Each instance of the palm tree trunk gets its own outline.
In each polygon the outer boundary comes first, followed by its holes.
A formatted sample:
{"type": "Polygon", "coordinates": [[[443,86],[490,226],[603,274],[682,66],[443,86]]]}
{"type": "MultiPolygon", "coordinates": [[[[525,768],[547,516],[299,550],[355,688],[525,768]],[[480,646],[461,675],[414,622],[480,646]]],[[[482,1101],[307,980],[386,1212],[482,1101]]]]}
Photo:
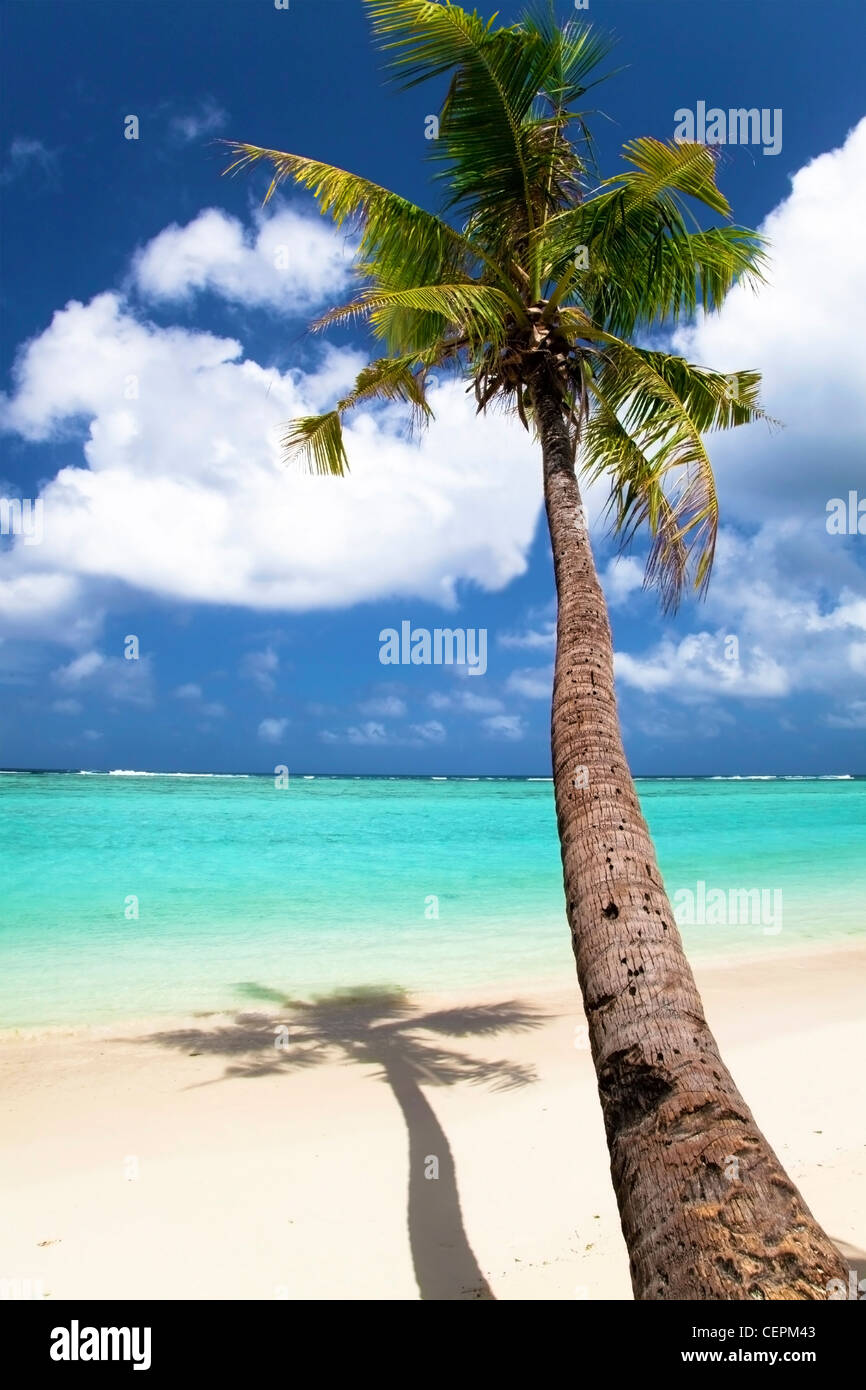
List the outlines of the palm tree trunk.
{"type": "Polygon", "coordinates": [[[587,1019],[623,1232],[628,1247],[635,1298],[653,1300],[827,1299],[830,1278],[847,1278],[841,1255],[814,1219],[757,1126],[720,1057],[687,960],[626,761],[619,728],[614,687],[612,640],[605,601],[594,565],[561,404],[542,381],[530,388],[543,451],[545,494],[559,604],[552,716],[553,773],[568,919],[587,1019]]]}

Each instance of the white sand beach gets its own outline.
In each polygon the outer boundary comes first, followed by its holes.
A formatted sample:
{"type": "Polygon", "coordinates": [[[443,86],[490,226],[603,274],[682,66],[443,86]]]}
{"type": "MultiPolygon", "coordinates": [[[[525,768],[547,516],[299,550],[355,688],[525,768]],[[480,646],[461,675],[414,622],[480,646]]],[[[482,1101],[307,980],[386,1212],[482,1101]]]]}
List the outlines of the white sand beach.
{"type": "MultiPolygon", "coordinates": [[[[454,997],[412,1001],[422,1010],[454,1010],[428,1033],[396,1028],[384,1070],[366,1018],[317,1017],[321,1046],[301,1042],[304,1027],[291,1023],[285,1047],[274,1046],[280,1008],[256,1002],[239,1022],[231,1015],[0,1038],[0,1182],[4,1194],[0,1278],[25,1281],[47,1298],[417,1299],[493,1297],[503,1299],[630,1299],[628,1264],[612,1190],[593,1070],[580,1030],[583,1019],[576,982],[547,990],[477,991],[454,997]],[[496,1036],[471,1036],[508,1000],[513,1024],[496,1036]]],[[[855,1250],[866,1248],[866,1165],[861,1068],[866,1049],[866,947],[697,968],[699,986],[723,1055],[767,1136],[826,1231],[855,1250]]]]}

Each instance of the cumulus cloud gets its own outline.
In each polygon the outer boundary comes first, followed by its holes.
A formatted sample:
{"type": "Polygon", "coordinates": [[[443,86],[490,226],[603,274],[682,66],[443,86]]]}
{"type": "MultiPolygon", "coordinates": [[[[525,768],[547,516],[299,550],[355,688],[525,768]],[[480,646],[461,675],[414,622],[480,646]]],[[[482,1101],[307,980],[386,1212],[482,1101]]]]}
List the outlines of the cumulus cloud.
{"type": "Polygon", "coordinates": [[[443,382],[434,393],[439,419],[419,441],[407,438],[404,412],[390,408],[357,416],[346,433],[352,471],[344,480],[318,478],[282,465],[279,442],[286,420],[329,404],[357,371],[358,354],[333,351],[323,359],[322,372],[278,371],[244,358],[238,342],[182,328],[160,328],[140,320],[119,295],[105,292],[86,304],[72,302],[19,354],[12,397],[0,400],[0,424],[33,443],[69,439],[84,432],[82,466],[65,466],[42,490],[46,534],[40,546],[13,545],[0,554],[0,620],[3,632],[60,632],[77,619],[83,646],[94,619],[116,601],[120,585],[171,599],[291,612],[342,606],[401,593],[453,607],[460,581],[496,590],[524,571],[542,499],[531,444],[513,423],[497,416],[478,422],[461,385],[443,382]]]}
{"type": "Polygon", "coordinates": [[[261,740],[270,743],[278,743],[282,738],[289,723],[288,718],[278,718],[272,717],[261,720],[258,727],[258,735],[261,740]]]}
{"type": "Polygon", "coordinates": [[[529,699],[540,699],[549,700],[552,692],[553,667],[525,668],[517,670],[511,673],[506,682],[506,689],[511,693],[517,694],[529,699]]]}
{"type": "Polygon", "coordinates": [[[221,702],[205,700],[203,688],[197,683],[191,682],[177,687],[173,692],[175,697],[182,700],[198,714],[206,719],[217,719],[225,717],[227,710],[221,702]]]}
{"type": "Polygon", "coordinates": [[[446,740],[446,728],[440,721],[430,720],[420,724],[414,724],[410,726],[411,732],[424,742],[440,743],[446,740]]]}
{"type": "Polygon", "coordinates": [[[499,638],[500,644],[507,648],[534,650],[546,650],[554,648],[556,639],[556,626],[555,619],[546,619],[537,627],[530,627],[522,632],[510,633],[503,633],[499,638]]]}
{"type": "MultiPolygon", "coordinates": [[[[864,636],[864,555],[858,539],[827,534],[827,502],[862,484],[866,428],[866,342],[850,305],[866,300],[866,241],[850,233],[866,216],[866,123],[863,119],[838,148],[818,157],[793,175],[790,193],[759,228],[770,239],[769,283],[756,294],[743,288],[733,291],[719,314],[704,318],[674,335],[674,347],[695,361],[733,373],[740,367],[762,371],[764,405],[786,428],[772,433],[762,424],[711,436],[709,443],[718,485],[723,522],[707,604],[686,607],[684,617],[699,628],[682,638],[668,634],[642,652],[617,652],[618,681],[645,694],[691,702],[719,696],[734,700],[779,699],[802,691],[852,698],[862,684],[864,636]],[[737,660],[724,655],[730,637],[737,641],[737,660]]],[[[606,569],[605,586],[612,604],[633,603],[639,580],[638,562],[627,560],[606,569]]],[[[856,727],[857,710],[830,715],[837,727],[856,727]]]]}
{"type": "Polygon", "coordinates": [[[768,283],[756,294],[742,287],[732,291],[720,314],[704,317],[675,335],[675,347],[693,360],[734,374],[739,368],[761,370],[765,408],[786,427],[772,434],[762,424],[712,437],[712,450],[725,514],[755,527],[783,513],[803,516],[815,530],[824,530],[826,502],[863,482],[863,442],[866,435],[866,340],[853,307],[866,301],[866,238],[851,233],[866,221],[866,118],[862,119],[839,148],[820,155],[793,175],[789,196],[771,212],[758,229],[770,240],[768,283]]]}
{"type": "Polygon", "coordinates": [[[107,660],[103,654],[95,650],[84,653],[59,669],[55,674],[60,683],[76,685],[84,681],[106,666],[107,660]]]}
{"type": "Polygon", "coordinates": [[[81,713],[82,709],[81,703],[74,699],[59,699],[52,702],[51,708],[53,712],[64,715],[75,716],[81,713]]]}
{"type": "Polygon", "coordinates": [[[52,671],[53,681],[63,688],[88,691],[100,697],[143,707],[153,704],[153,685],[150,659],[146,656],[134,661],[108,655],[92,648],[52,671]]]}
{"type": "MultiPolygon", "coordinates": [[[[312,478],[281,463],[279,440],[286,419],[327,408],[349,383],[362,359],[345,349],[326,351],[318,363],[281,371],[245,356],[241,342],[184,327],[155,325],[142,316],[141,301],[166,307],[207,291],[229,302],[307,316],[290,285],[324,303],[344,285],[350,250],[325,224],[284,206],[246,225],[214,208],[161,233],[135,257],[127,298],[112,292],[69,304],[18,353],[11,396],[0,399],[2,427],[35,444],[82,443],[81,461],[63,467],[43,488],[45,535],[40,546],[9,545],[0,552],[0,634],[19,641],[51,636],[82,656],[97,650],[102,619],[133,592],[187,602],[304,613],[398,596],[453,606],[465,584],[496,591],[524,573],[542,504],[535,446],[513,423],[497,415],[477,420],[461,386],[444,378],[432,395],[439,419],[418,441],[406,438],[404,413],[390,407],[358,413],[346,433],[353,473],[345,480],[312,478]]],[[[689,606],[661,641],[632,640],[618,658],[619,681],[640,692],[641,700],[776,699],[802,691],[833,693],[836,727],[858,727],[866,652],[862,538],[827,535],[826,502],[861,485],[866,418],[866,342],[851,306],[866,299],[866,240],[851,233],[866,213],[866,120],[841,145],[794,174],[790,193],[762,225],[772,244],[770,282],[757,296],[735,290],[721,313],[675,335],[676,349],[728,372],[749,366],[763,371],[765,404],[787,427],[773,435],[760,425],[710,438],[725,525],[707,605],[689,606]],[[733,634],[740,645],[736,666],[724,654],[724,640],[733,634]]],[[[429,697],[429,708],[477,715],[487,736],[517,740],[523,725],[493,697],[477,697],[474,710],[450,692],[429,697]]],[[[527,662],[547,660],[555,641],[553,609],[544,607],[499,641],[527,662]]],[[[421,727],[394,735],[382,721],[406,716],[369,698],[360,711],[368,720],[322,738],[362,743],[419,739],[421,727]]],[[[643,603],[637,558],[601,566],[610,605],[624,609],[643,603]]],[[[549,697],[549,671],[526,666],[511,673],[506,693],[528,699],[549,697]]],[[[246,675],[267,692],[275,669],[246,675]]],[[[592,517],[603,505],[603,488],[587,495],[592,517]]],[[[86,679],[104,685],[111,673],[95,667],[86,679]]]]}
{"type": "Polygon", "coordinates": [[[205,209],[185,226],[169,225],[135,256],[132,279],[143,296],[159,302],[188,301],[194,294],[209,291],[233,303],[290,312],[295,317],[303,315],[330,296],[339,295],[349,283],[352,252],[347,240],[321,219],[283,207],[268,215],[257,213],[253,230],[248,230],[240,220],[216,208],[205,209]]]}
{"type": "Polygon", "coordinates": [[[326,729],[320,731],[319,738],[324,742],[331,745],[345,743],[358,747],[408,746],[417,747],[432,743],[436,744],[445,741],[448,732],[439,720],[429,720],[393,730],[378,720],[367,720],[360,724],[350,726],[342,730],[326,729]]]}
{"type": "Polygon", "coordinates": [[[489,737],[510,742],[520,741],[524,738],[526,730],[525,721],[518,715],[497,714],[484,719],[482,723],[489,737]]]}
{"type": "Polygon", "coordinates": [[[408,711],[404,700],[396,696],[382,696],[372,698],[362,702],[359,706],[360,713],[369,715],[396,718],[404,717],[408,711]]]}
{"type": "Polygon", "coordinates": [[[727,658],[725,652],[727,634],[702,632],[688,635],[678,642],[667,636],[647,655],[637,658],[625,652],[617,652],[615,659],[616,674],[624,683],[647,693],[671,691],[683,698],[690,698],[697,692],[704,695],[736,695],[744,697],[779,697],[790,692],[790,677],[786,669],[760,648],[750,650],[747,659],[727,658]]]}
{"type": "Polygon", "coordinates": [[[460,690],[451,695],[440,692],[433,692],[427,698],[427,703],[434,709],[442,710],[446,709],[478,714],[491,714],[502,710],[503,706],[502,701],[496,696],[480,696],[469,690],[460,690]]]}
{"type": "Polygon", "coordinates": [[[273,647],[269,646],[263,650],[247,653],[242,660],[240,666],[240,673],[243,678],[252,681],[261,690],[266,693],[272,692],[275,688],[276,683],[274,678],[279,666],[279,657],[273,647]]]}
{"type": "Polygon", "coordinates": [[[385,726],[379,721],[367,721],[360,726],[352,726],[347,730],[346,739],[349,743],[356,745],[376,745],[386,743],[388,738],[385,726]]]}
{"type": "Polygon", "coordinates": [[[174,115],[169,124],[170,132],[178,143],[186,144],[195,142],[224,128],[229,114],[210,98],[206,98],[196,110],[174,115]]]}
{"type": "Polygon", "coordinates": [[[77,649],[88,646],[97,639],[106,611],[96,602],[82,606],[82,587],[77,576],[31,568],[15,574],[14,567],[22,555],[0,552],[0,631],[9,639],[18,638],[25,641],[48,640],[77,649]]]}
{"type": "Polygon", "coordinates": [[[779,698],[795,692],[854,693],[863,684],[858,662],[866,633],[866,598],[844,585],[832,600],[815,593],[807,575],[805,583],[792,577],[771,532],[763,530],[749,539],[725,532],[720,540],[717,571],[704,612],[716,622],[678,640],[669,634],[641,654],[616,652],[616,669],[619,680],[646,693],[665,691],[674,697],[692,701],[696,694],[748,698],[779,698]]]}
{"type": "Polygon", "coordinates": [[[843,713],[831,713],[826,720],[827,724],[832,727],[847,729],[866,729],[866,700],[853,700],[848,704],[843,713]]]}
{"type": "Polygon", "coordinates": [[[630,556],[612,558],[601,577],[606,599],[610,607],[617,607],[627,603],[633,594],[643,588],[644,565],[630,556]]]}
{"type": "Polygon", "coordinates": [[[45,182],[53,184],[57,182],[58,168],[58,151],[51,150],[40,140],[28,137],[15,137],[12,141],[5,161],[0,171],[0,185],[10,184],[36,170],[45,182]]]}

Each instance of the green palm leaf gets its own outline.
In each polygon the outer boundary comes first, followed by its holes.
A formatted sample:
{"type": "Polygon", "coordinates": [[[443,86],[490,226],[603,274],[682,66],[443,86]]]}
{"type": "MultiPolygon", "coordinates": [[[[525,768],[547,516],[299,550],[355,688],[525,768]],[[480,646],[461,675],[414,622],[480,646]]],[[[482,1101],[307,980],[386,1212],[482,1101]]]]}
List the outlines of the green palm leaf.
{"type": "Polygon", "coordinates": [[[315,472],[341,476],[348,466],[341,428],[345,411],[378,399],[407,405],[421,425],[431,418],[423,384],[430,367],[448,360],[470,378],[480,411],[499,402],[531,426],[530,383],[541,370],[560,403],[581,468],[591,478],[608,478],[613,529],[626,547],[644,525],[652,538],[646,580],[658,586],[665,606],[676,606],[689,583],[705,591],[718,529],[718,501],[704,434],[761,420],[757,372],[722,375],[669,354],[634,347],[638,333],[717,310],[734,284],[761,281],[764,245],[755,233],[728,223],[703,227],[694,213],[727,220],[731,210],[716,181],[717,160],[706,145],[641,138],[625,144],[623,169],[590,187],[586,114],[578,107],[611,45],[584,24],[557,25],[552,8],[503,27],[449,0],[365,0],[375,35],[387,55],[391,74],[404,86],[445,78],[438,137],[430,151],[447,190],[443,215],[436,215],[373,182],[321,161],[249,144],[231,144],[236,157],[227,173],[267,163],[273,171],[266,201],[285,180],[308,189],[335,224],[358,227],[356,270],[363,284],[351,301],[320,316],[316,329],[358,320],[388,353],[374,361],[334,410],[294,422],[283,441],[288,455],[301,455],[315,472]]]}

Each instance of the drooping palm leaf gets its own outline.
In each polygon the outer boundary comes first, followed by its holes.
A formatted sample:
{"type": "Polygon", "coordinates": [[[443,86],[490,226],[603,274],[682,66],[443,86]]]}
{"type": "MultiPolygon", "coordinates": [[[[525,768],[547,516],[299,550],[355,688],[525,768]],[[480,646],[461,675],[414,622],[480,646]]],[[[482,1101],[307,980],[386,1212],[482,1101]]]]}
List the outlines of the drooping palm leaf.
{"type": "Polygon", "coordinates": [[[358,231],[356,269],[363,286],[351,302],[323,314],[316,328],[359,319],[388,352],[366,368],[335,410],[294,422],[284,446],[322,474],[342,475],[348,466],[342,432],[344,412],[375,399],[407,404],[422,423],[431,417],[423,385],[431,366],[450,360],[473,382],[479,411],[499,402],[531,426],[528,382],[543,360],[570,428],[578,464],[590,478],[608,477],[613,527],[625,546],[644,525],[652,538],[646,577],[674,607],[690,582],[703,592],[710,572],[718,523],[716,490],[703,434],[760,419],[757,372],[722,375],[668,354],[633,346],[641,332],[718,308],[733,285],[761,279],[762,239],[728,221],[730,209],[717,184],[715,155],[705,145],[637,139],[623,147],[625,167],[612,178],[591,183],[581,102],[610,46],[585,24],[558,25],[551,8],[504,27],[448,0],[365,0],[376,37],[387,54],[392,75],[405,86],[447,77],[432,156],[447,190],[444,216],[437,216],[381,186],[323,162],[257,146],[235,144],[232,171],[265,162],[274,170],[266,200],[287,179],[313,192],[324,215],[358,231]],[[693,217],[692,204],[723,224],[704,227],[693,217]]]}

